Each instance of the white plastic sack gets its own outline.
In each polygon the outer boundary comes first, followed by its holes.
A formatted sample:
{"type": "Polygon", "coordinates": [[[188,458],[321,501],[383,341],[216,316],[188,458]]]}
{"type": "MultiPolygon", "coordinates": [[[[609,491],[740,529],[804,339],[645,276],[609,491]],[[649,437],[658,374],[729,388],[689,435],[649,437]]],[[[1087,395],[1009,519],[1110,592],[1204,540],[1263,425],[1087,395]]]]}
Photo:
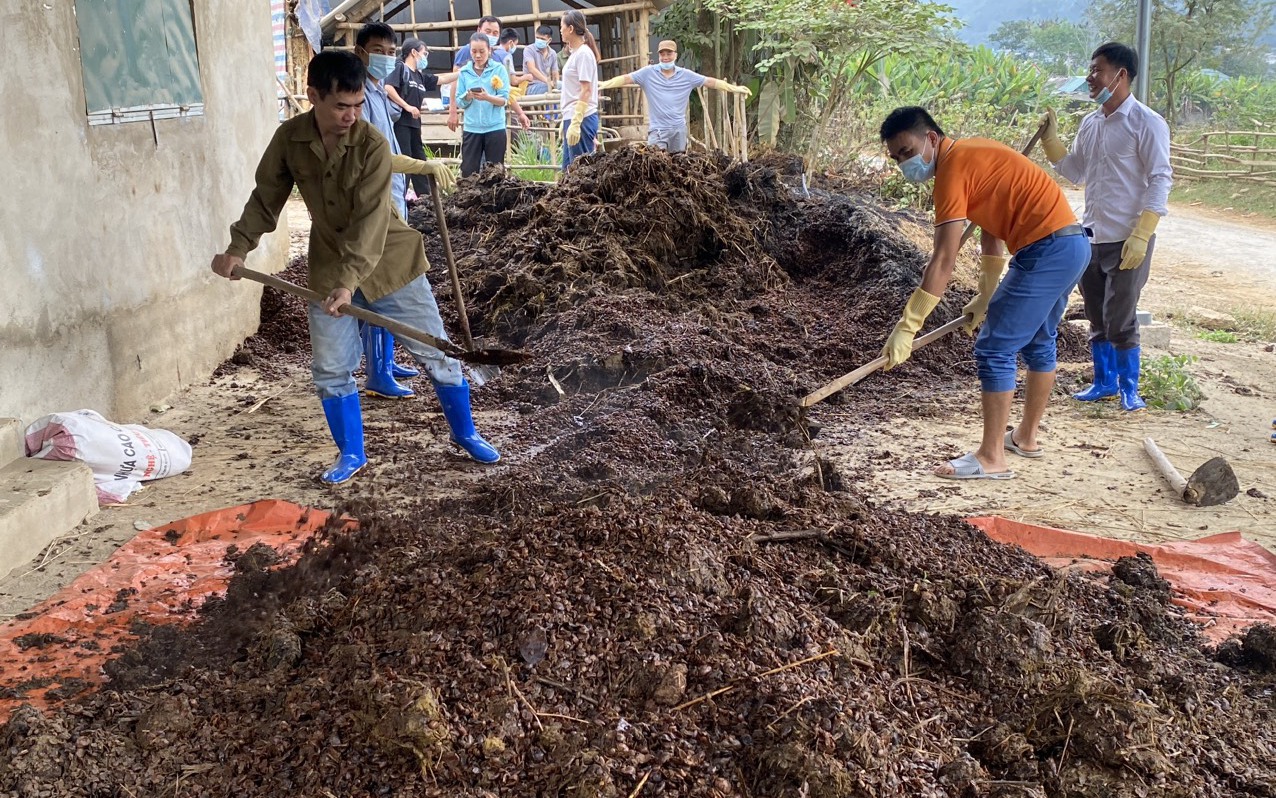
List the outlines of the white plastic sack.
{"type": "Polygon", "coordinates": [[[185,471],[191,464],[192,450],[189,444],[170,431],[149,429],[138,425],[118,425],[107,420],[95,411],[85,409],[69,413],[50,414],[37,420],[26,428],[25,445],[27,456],[49,460],[67,461],[78,460],[87,463],[93,472],[100,504],[123,502],[146,481],[162,478],[185,471]]]}

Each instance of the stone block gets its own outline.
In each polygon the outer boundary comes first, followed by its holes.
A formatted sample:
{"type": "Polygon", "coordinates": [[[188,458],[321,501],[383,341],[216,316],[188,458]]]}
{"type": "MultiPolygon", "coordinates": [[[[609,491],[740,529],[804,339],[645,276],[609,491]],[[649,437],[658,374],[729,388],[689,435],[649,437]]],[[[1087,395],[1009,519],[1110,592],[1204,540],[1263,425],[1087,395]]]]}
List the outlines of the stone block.
{"type": "Polygon", "coordinates": [[[0,468],[17,459],[25,456],[24,429],[21,420],[13,418],[0,418],[0,468]]]}
{"type": "Polygon", "coordinates": [[[1149,347],[1163,350],[1167,350],[1171,343],[1171,325],[1164,323],[1154,323],[1140,327],[1140,346],[1149,347]]]}
{"type": "Polygon", "coordinates": [[[0,579],[15,570],[28,567],[41,550],[54,540],[70,531],[99,510],[91,469],[82,462],[49,461],[23,457],[0,468],[0,579]]]}
{"type": "Polygon", "coordinates": [[[1198,306],[1192,306],[1188,313],[1189,318],[1192,323],[1209,330],[1224,330],[1233,331],[1237,329],[1238,323],[1236,319],[1229,314],[1219,312],[1211,309],[1198,306]]]}

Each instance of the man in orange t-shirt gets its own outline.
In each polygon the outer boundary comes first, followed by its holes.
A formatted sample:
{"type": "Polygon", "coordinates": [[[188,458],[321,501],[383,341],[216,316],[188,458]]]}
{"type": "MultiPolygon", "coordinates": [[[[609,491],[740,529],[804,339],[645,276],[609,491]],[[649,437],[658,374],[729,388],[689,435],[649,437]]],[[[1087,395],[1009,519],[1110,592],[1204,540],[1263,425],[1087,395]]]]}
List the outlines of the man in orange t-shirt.
{"type": "Polygon", "coordinates": [[[973,348],[982,391],[983,433],[980,448],[937,467],[936,476],[958,479],[1005,479],[1015,476],[1007,467],[1005,450],[1033,459],[1043,454],[1035,439],[1055,380],[1057,330],[1069,296],[1085,269],[1091,253],[1088,241],[1062,191],[1046,173],[1026,157],[997,142],[976,137],[959,141],[947,137],[927,111],[919,107],[896,108],[881,125],[881,137],[907,180],[920,183],[934,177],[935,228],[933,253],[923,272],[921,285],[912,295],[882,351],[890,369],[910,357],[914,337],[939,302],[954,268],[965,221],[981,227],[981,265],[977,296],[964,309],[967,333],[983,323],[973,348]],[[1027,388],[1022,422],[1006,433],[1020,356],[1027,366],[1027,388]],[[1003,281],[1000,276],[1009,258],[1011,270],[1003,281]]]}

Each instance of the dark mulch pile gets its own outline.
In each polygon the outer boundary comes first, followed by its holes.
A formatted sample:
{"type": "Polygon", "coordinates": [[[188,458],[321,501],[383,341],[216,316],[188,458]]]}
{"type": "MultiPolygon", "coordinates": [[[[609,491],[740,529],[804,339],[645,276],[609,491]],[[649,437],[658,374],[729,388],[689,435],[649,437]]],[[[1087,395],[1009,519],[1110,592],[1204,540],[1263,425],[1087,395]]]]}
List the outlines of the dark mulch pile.
{"type": "MultiPolygon", "coordinates": [[[[267,286],[262,288],[260,325],[256,333],[245,340],[233,356],[217,369],[214,376],[221,376],[234,372],[239,366],[250,366],[259,370],[265,377],[278,377],[288,374],[298,366],[309,366],[310,350],[306,300],[267,286]]],[[[279,278],[304,287],[308,285],[307,257],[300,255],[290,261],[284,271],[277,274],[279,278]]]]}
{"type": "MultiPolygon", "coordinates": [[[[997,544],[960,520],[885,511],[858,494],[855,479],[811,452],[812,424],[792,410],[797,396],[874,355],[912,286],[924,255],[896,231],[905,221],[852,197],[796,198],[773,169],[656,153],[625,152],[586,161],[557,187],[528,186],[490,172],[462,185],[449,210],[478,332],[537,356],[475,395],[477,404],[519,413],[518,431],[498,438],[508,460],[460,499],[386,499],[387,486],[356,481],[346,510],[362,521],[353,537],[332,532],[315,541],[295,566],[271,572],[269,556],[237,556],[235,581],[192,628],[157,627],[109,666],[112,684],[53,713],[23,708],[0,731],[0,793],[17,795],[474,796],[1276,796],[1270,633],[1252,632],[1222,665],[1172,606],[1154,567],[1132,559],[1107,580],[1050,569],[1021,550],[997,544]]],[[[967,338],[928,349],[873,389],[849,391],[838,401],[864,418],[914,411],[970,377],[967,338]]],[[[399,496],[451,464],[407,446],[430,403],[393,403],[388,431],[368,441],[371,457],[394,463],[399,496]]],[[[432,226],[414,213],[439,266],[432,226]]],[[[939,313],[948,319],[967,297],[953,295],[939,313]]]]}

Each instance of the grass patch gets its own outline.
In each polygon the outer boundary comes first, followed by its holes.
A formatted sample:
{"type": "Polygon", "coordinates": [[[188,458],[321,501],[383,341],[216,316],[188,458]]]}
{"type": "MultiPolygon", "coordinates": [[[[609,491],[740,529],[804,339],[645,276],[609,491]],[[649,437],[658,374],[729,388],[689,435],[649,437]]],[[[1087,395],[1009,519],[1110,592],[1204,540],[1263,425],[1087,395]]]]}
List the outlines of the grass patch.
{"type": "Polygon", "coordinates": [[[1219,343],[1237,343],[1239,339],[1235,332],[1224,330],[1205,330],[1196,335],[1201,340],[1219,343]]]}
{"type": "Polygon", "coordinates": [[[1205,396],[1187,368],[1197,360],[1193,355],[1165,355],[1143,359],[1141,365],[1140,394],[1150,408],[1183,412],[1196,409],[1205,396]]]}
{"type": "Polygon", "coordinates": [[[1260,342],[1276,342],[1276,312],[1268,310],[1249,308],[1237,308],[1232,311],[1231,315],[1237,320],[1238,332],[1243,339],[1260,342]]]}
{"type": "Polygon", "coordinates": [[[527,180],[545,182],[555,182],[559,171],[551,166],[556,163],[553,150],[546,150],[539,136],[516,133],[514,146],[507,156],[506,161],[507,165],[533,166],[546,165],[546,169],[521,169],[511,170],[514,175],[527,180]]]}
{"type": "Polygon", "coordinates": [[[1276,221],[1276,188],[1260,185],[1237,185],[1235,181],[1213,180],[1196,181],[1181,181],[1176,183],[1171,193],[1171,201],[1189,205],[1196,204],[1215,209],[1243,213],[1251,213],[1276,221]]]}

